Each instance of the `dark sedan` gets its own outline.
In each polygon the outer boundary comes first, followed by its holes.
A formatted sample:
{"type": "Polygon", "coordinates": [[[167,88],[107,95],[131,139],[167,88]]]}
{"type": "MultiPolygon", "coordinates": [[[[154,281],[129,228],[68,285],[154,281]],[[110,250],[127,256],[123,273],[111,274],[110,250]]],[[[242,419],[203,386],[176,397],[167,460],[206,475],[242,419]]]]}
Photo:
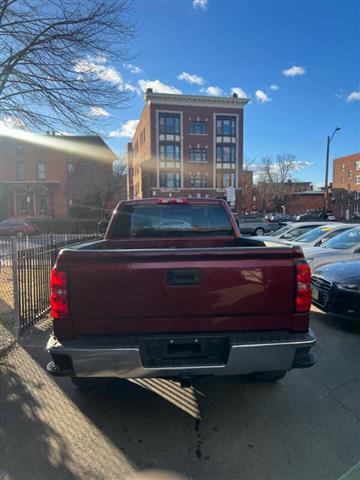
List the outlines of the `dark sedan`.
{"type": "Polygon", "coordinates": [[[22,238],[26,236],[36,234],[36,227],[32,224],[26,221],[20,220],[6,220],[0,223],[0,236],[15,236],[19,238],[22,238]]]}
{"type": "Polygon", "coordinates": [[[315,305],[324,311],[331,314],[344,316],[350,318],[360,320],[360,259],[334,263],[325,265],[314,272],[311,283],[312,293],[312,300],[315,305]]]}

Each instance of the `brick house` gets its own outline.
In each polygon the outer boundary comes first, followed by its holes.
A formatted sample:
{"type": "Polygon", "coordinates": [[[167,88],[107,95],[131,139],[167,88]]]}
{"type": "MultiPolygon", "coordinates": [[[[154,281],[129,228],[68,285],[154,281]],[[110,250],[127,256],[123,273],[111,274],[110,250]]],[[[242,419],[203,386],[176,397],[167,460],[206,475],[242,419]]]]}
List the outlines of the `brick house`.
{"type": "Polygon", "coordinates": [[[9,217],[61,217],[68,216],[71,202],[67,193],[67,179],[79,161],[92,159],[97,162],[102,162],[111,168],[116,156],[99,136],[72,136],[40,135],[27,132],[23,132],[20,138],[0,134],[0,184],[5,190],[6,211],[5,215],[9,217]]]}
{"type": "Polygon", "coordinates": [[[294,192],[291,194],[289,196],[286,203],[286,213],[293,215],[309,212],[318,212],[322,211],[324,204],[324,191],[305,191],[303,192],[294,192]]]}
{"type": "Polygon", "coordinates": [[[128,188],[130,198],[141,198],[165,195],[226,198],[229,186],[237,199],[233,208],[240,212],[243,208],[243,108],[248,102],[248,98],[240,98],[235,94],[231,97],[217,97],[155,93],[149,88],[145,95],[145,105],[138,125],[131,143],[127,148],[127,156],[129,177],[128,188]]]}

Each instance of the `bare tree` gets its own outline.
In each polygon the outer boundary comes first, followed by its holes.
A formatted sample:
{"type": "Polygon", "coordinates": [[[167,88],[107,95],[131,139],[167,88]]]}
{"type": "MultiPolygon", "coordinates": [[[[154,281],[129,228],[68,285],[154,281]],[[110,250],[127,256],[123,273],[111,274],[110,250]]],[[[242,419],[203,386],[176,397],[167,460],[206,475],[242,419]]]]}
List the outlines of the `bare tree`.
{"type": "Polygon", "coordinates": [[[44,130],[60,127],[89,130],[99,116],[107,116],[107,108],[118,109],[131,96],[131,86],[122,81],[121,76],[110,66],[113,60],[125,60],[129,58],[129,44],[135,33],[135,28],[130,18],[132,9],[130,0],[0,0],[0,117],[13,116],[17,119],[18,123],[44,130]]]}
{"type": "Polygon", "coordinates": [[[296,157],[292,154],[287,153],[278,155],[274,158],[270,157],[265,157],[261,160],[259,180],[263,183],[264,192],[263,193],[267,205],[271,199],[275,207],[276,211],[281,211],[281,207],[286,203],[288,191],[288,182],[292,180],[293,174],[297,168],[297,164],[296,157]]]}
{"type": "Polygon", "coordinates": [[[67,193],[70,200],[71,198],[71,209],[75,216],[80,216],[102,218],[110,211],[112,211],[117,202],[122,199],[126,198],[126,170],[124,165],[116,161],[113,163],[90,160],[81,160],[75,166],[74,170],[69,176],[67,186],[67,193]]]}

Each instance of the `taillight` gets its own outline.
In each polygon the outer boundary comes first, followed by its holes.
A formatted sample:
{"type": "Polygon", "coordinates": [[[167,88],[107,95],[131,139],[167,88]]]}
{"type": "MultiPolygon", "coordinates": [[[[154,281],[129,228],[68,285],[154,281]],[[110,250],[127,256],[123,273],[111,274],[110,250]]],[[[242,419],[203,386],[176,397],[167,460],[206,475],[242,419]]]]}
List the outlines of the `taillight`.
{"type": "Polygon", "coordinates": [[[51,314],[53,318],[66,318],[68,315],[68,308],[67,285],[67,274],[63,271],[53,267],[51,274],[50,284],[51,292],[50,300],[51,314]]]}
{"type": "Polygon", "coordinates": [[[171,197],[167,198],[159,197],[158,202],[156,203],[161,204],[170,204],[168,205],[174,204],[172,205],[179,204],[187,204],[188,202],[187,198],[181,198],[171,197]]]}
{"type": "Polygon", "coordinates": [[[296,263],[296,301],[295,308],[296,312],[300,313],[304,313],[309,311],[311,307],[311,273],[309,265],[304,261],[296,263]]]}

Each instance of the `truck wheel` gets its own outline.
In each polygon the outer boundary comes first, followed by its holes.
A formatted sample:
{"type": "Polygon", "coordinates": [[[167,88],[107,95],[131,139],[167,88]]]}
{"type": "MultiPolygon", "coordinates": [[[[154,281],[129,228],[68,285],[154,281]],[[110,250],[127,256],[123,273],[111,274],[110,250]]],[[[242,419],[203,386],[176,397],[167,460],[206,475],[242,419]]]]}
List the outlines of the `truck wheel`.
{"type": "Polygon", "coordinates": [[[266,382],[275,382],[283,378],[284,378],[288,371],[284,370],[280,370],[278,371],[258,372],[251,374],[251,378],[255,380],[255,381],[266,382]]]}
{"type": "Polygon", "coordinates": [[[254,232],[256,236],[260,236],[264,235],[265,232],[263,228],[259,227],[260,228],[256,228],[254,232]]]}
{"type": "Polygon", "coordinates": [[[94,385],[94,380],[93,378],[81,377],[71,377],[71,380],[73,384],[80,388],[86,388],[90,387],[94,385]]]}

